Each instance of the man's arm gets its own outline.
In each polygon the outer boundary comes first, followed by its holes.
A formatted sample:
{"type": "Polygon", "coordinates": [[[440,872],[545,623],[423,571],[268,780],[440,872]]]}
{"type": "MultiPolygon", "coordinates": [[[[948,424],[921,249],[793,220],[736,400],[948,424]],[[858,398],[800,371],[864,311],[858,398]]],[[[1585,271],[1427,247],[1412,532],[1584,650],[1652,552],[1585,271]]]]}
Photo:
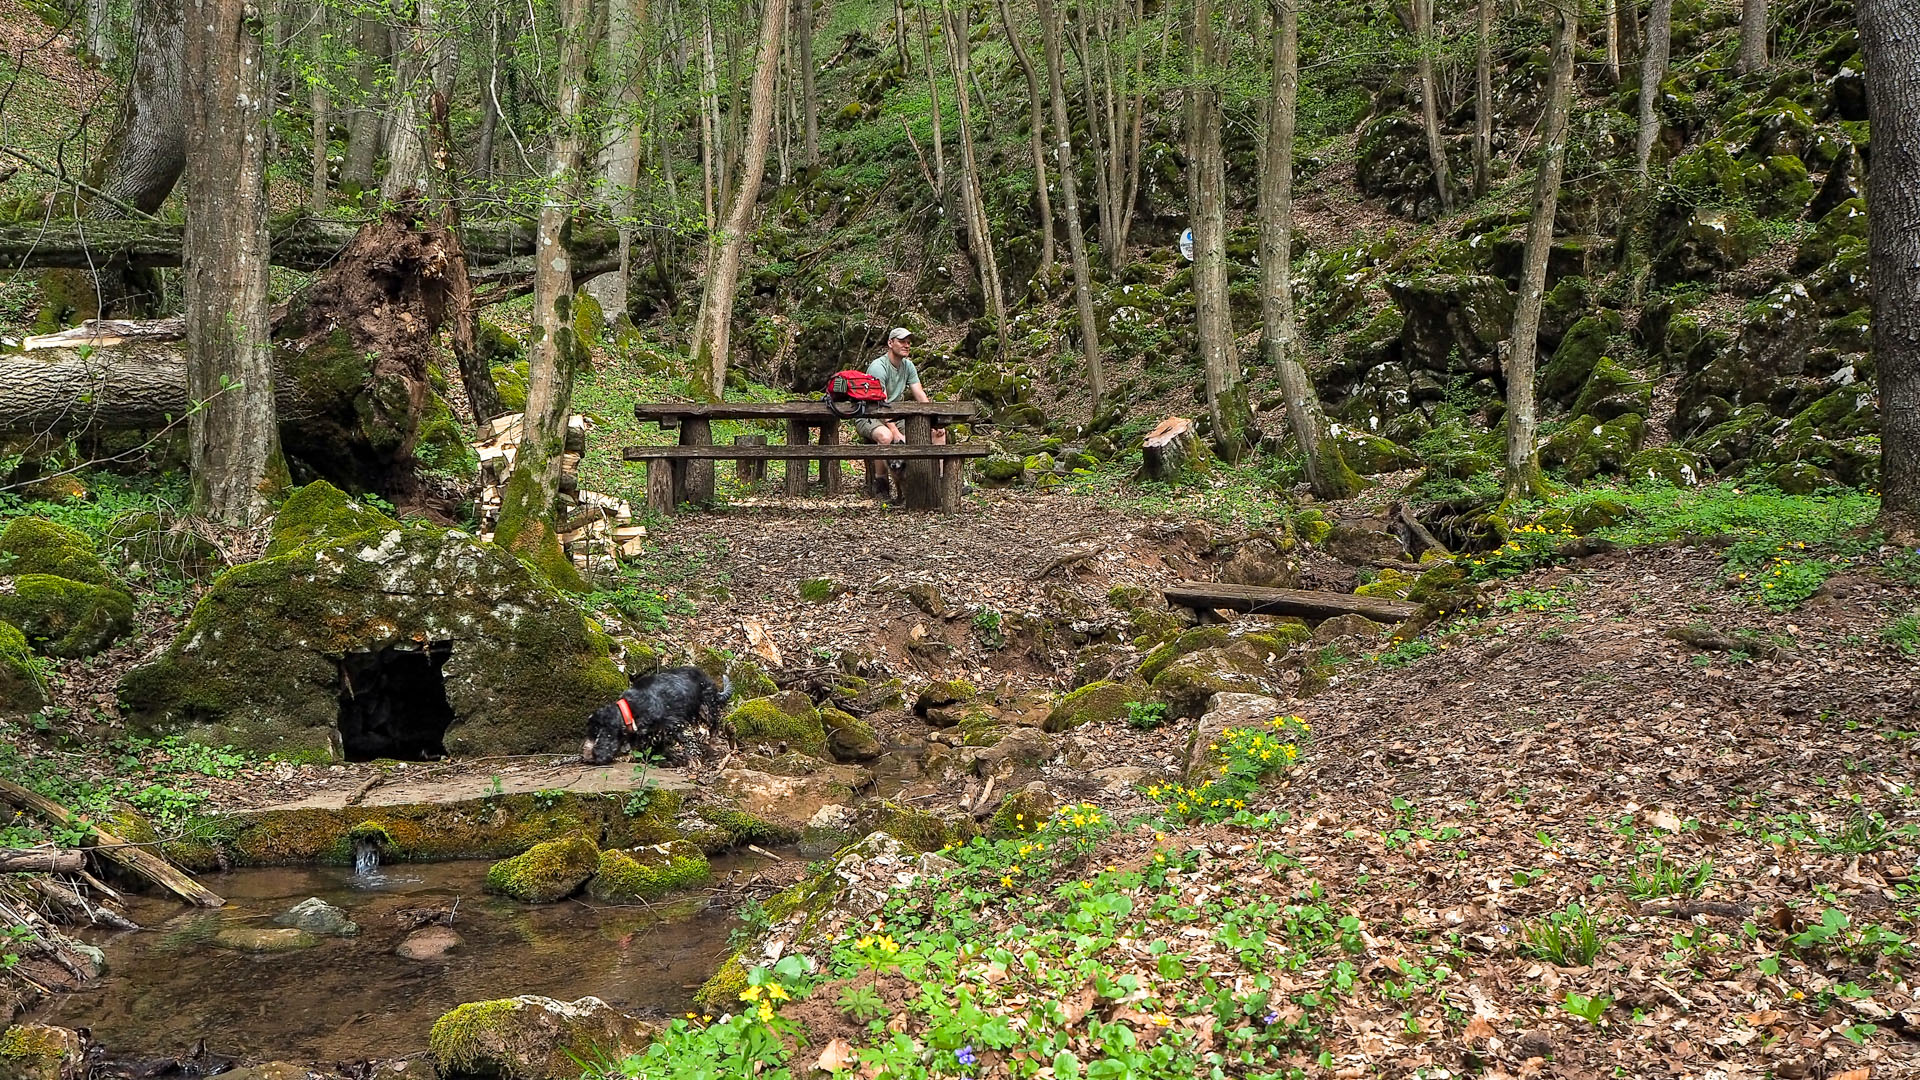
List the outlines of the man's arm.
{"type": "Polygon", "coordinates": [[[931,400],[925,391],[922,384],[916,380],[910,387],[910,392],[914,399],[920,402],[928,402],[931,400]]]}

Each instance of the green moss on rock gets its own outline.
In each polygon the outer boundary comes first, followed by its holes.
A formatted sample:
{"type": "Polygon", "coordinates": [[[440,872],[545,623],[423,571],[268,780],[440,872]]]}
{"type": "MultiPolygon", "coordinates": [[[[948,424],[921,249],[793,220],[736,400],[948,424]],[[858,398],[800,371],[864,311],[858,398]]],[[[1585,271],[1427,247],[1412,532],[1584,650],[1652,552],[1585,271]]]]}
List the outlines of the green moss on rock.
{"type": "Polygon", "coordinates": [[[37,517],[26,516],[13,519],[0,534],[0,574],[24,575],[35,574],[51,575],[91,585],[107,586],[112,584],[112,579],[96,554],[92,541],[81,531],[37,517]]]}
{"type": "Polygon", "coordinates": [[[530,903],[548,903],[564,899],[577,891],[600,868],[601,852],[593,840],[583,835],[537,844],[520,855],[497,862],[488,869],[485,881],[486,891],[530,903]]]}
{"type": "Polygon", "coordinates": [[[657,1032],[656,1025],[622,1014],[598,998],[586,997],[570,1003],[531,995],[513,998],[462,1004],[436,1020],[428,1036],[428,1051],[436,1072],[444,1080],[579,1080],[583,1061],[617,1061],[643,1051],[657,1032]]]}
{"type": "Polygon", "coordinates": [[[95,655],[126,634],[133,622],[132,596],[117,587],[95,585],[51,574],[31,573],[13,578],[10,584],[0,583],[0,619],[19,628],[37,651],[47,655],[71,659],[95,655]]]}
{"type": "Polygon", "coordinates": [[[47,700],[41,679],[39,663],[32,654],[24,634],[11,624],[0,622],[0,716],[30,712],[43,706],[47,700]]]}
{"type": "Polygon", "coordinates": [[[744,701],[779,694],[779,687],[765,671],[751,660],[704,646],[694,648],[693,664],[718,682],[724,680],[731,683],[731,700],[744,701]]]}
{"type": "Polygon", "coordinates": [[[1172,640],[1156,647],[1144,657],[1138,670],[1139,677],[1150,682],[1180,657],[1208,648],[1215,648],[1225,645],[1230,637],[1230,631],[1226,626],[1213,625],[1194,628],[1180,634],[1172,640]]]}
{"type": "Polygon", "coordinates": [[[1041,785],[1031,784],[1026,787],[1005,797],[989,822],[989,834],[998,837],[1011,837],[1036,831],[1050,819],[1058,804],[1054,796],[1041,785]]]}
{"type": "Polygon", "coordinates": [[[1578,393],[1588,380],[1606,352],[1611,339],[1622,331],[1623,321],[1621,314],[1608,310],[1580,319],[1568,331],[1541,373],[1541,390],[1544,396],[1564,402],[1578,393]]]}
{"type": "Polygon", "coordinates": [[[790,844],[798,839],[800,830],[736,808],[707,805],[698,810],[699,817],[722,832],[726,841],[726,848],[752,844],[767,846],[790,844]]]}
{"type": "Polygon", "coordinates": [[[7,1080],[67,1080],[87,1074],[86,1042],[77,1031],[62,1027],[28,1023],[9,1026],[0,1036],[0,1078],[7,1080]]]}
{"type": "Polygon", "coordinates": [[[834,760],[847,763],[872,761],[880,756],[883,746],[873,727],[864,721],[840,709],[829,707],[820,710],[821,721],[827,734],[828,749],[834,760]]]}
{"type": "Polygon", "coordinates": [[[972,702],[978,695],[977,689],[970,683],[964,680],[944,680],[930,683],[917,695],[913,708],[914,714],[925,717],[931,709],[943,708],[972,702]]]}
{"type": "Polygon", "coordinates": [[[1045,731],[1055,733],[1062,732],[1091,723],[1116,721],[1126,718],[1128,704],[1139,699],[1141,693],[1135,688],[1113,681],[1099,681],[1077,689],[1063,697],[1048,714],[1043,726],[1045,731]]]}
{"type": "Polygon", "coordinates": [[[1604,422],[1629,413],[1645,415],[1651,405],[1653,380],[1643,378],[1609,356],[1602,356],[1594,366],[1571,410],[1574,415],[1591,415],[1604,422]]]}
{"type": "Polygon", "coordinates": [[[707,860],[697,847],[685,840],[628,850],[610,850],[601,853],[597,871],[588,885],[588,895],[597,900],[609,903],[627,903],[656,899],[703,883],[711,876],[707,860]]]}
{"type": "Polygon", "coordinates": [[[819,756],[827,752],[827,735],[819,713],[807,696],[797,691],[788,691],[773,695],[744,701],[727,714],[723,723],[738,741],[757,743],[783,742],[792,748],[813,756],[819,756]]]}
{"type": "Polygon", "coordinates": [[[716,1013],[732,1011],[738,1007],[739,996],[748,986],[748,971],[738,955],[728,958],[721,966],[694,994],[694,1002],[701,1007],[716,1013]]]}
{"type": "Polygon", "coordinates": [[[351,538],[399,528],[399,523],[384,513],[361,504],[326,481],[316,481],[297,490],[288,497],[274,517],[267,553],[269,557],[284,555],[317,543],[343,541],[351,538]]]}

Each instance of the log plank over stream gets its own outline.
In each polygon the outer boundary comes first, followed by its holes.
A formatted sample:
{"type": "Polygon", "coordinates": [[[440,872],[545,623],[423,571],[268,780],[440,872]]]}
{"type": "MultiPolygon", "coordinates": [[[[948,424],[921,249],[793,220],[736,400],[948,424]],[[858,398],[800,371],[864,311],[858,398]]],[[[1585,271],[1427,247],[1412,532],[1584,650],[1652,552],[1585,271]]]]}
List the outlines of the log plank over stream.
{"type": "Polygon", "coordinates": [[[1422,605],[1395,599],[1304,590],[1258,587],[1197,581],[1184,581],[1161,590],[1168,604],[1198,609],[1217,609],[1272,616],[1288,616],[1319,620],[1353,614],[1381,623],[1399,623],[1415,615],[1422,605]]]}

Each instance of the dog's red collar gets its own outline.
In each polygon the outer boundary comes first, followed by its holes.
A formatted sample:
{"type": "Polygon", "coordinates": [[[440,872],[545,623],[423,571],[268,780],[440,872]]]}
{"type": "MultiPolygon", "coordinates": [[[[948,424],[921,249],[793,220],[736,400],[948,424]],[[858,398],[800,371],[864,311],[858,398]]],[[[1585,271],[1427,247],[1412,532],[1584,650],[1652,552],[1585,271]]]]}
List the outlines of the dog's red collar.
{"type": "Polygon", "coordinates": [[[635,732],[637,728],[636,721],[630,705],[626,699],[622,697],[615,700],[627,732],[635,732]]]}

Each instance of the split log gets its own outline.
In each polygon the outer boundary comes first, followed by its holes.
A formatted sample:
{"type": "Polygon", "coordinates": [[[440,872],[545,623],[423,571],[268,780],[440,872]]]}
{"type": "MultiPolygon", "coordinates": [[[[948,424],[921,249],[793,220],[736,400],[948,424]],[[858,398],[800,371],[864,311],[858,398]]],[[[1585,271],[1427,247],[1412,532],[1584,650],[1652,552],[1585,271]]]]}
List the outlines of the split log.
{"type": "Polygon", "coordinates": [[[1143,477],[1153,480],[1171,480],[1179,478],[1190,469],[1207,461],[1209,452],[1198,437],[1193,420],[1175,416],[1162,421],[1143,441],[1143,477]]]}
{"type": "Polygon", "coordinates": [[[1263,615],[1299,617],[1310,620],[1321,620],[1356,613],[1375,622],[1391,624],[1410,618],[1421,610],[1421,605],[1396,599],[1302,590],[1256,587],[1196,581],[1186,581],[1162,590],[1168,604],[1205,611],[1220,609],[1263,615]]]}
{"type": "Polygon", "coordinates": [[[0,873],[77,873],[85,868],[84,854],[77,851],[66,851],[55,849],[19,849],[15,850],[0,850],[0,873]]]}
{"type": "Polygon", "coordinates": [[[128,844],[57,803],[23,786],[0,778],[0,800],[34,813],[56,825],[87,830],[95,842],[92,849],[136,876],[167,890],[188,903],[215,908],[225,906],[225,900],[202,886],[189,875],[142,848],[128,844]]]}
{"type": "MultiPolygon", "coordinates": [[[[0,256],[10,268],[98,270],[102,267],[151,268],[181,266],[183,225],[149,220],[81,221],[0,224],[0,256]]],[[[300,216],[271,228],[271,264],[308,273],[320,271],[335,263],[365,223],[300,216]]],[[[534,239],[530,221],[472,221],[460,227],[466,254],[473,267],[500,268],[497,272],[473,275],[476,282],[494,282],[531,274],[534,239]]],[[[569,249],[581,262],[597,265],[611,258],[617,266],[617,232],[610,228],[575,225],[569,235],[569,249]]]]}

